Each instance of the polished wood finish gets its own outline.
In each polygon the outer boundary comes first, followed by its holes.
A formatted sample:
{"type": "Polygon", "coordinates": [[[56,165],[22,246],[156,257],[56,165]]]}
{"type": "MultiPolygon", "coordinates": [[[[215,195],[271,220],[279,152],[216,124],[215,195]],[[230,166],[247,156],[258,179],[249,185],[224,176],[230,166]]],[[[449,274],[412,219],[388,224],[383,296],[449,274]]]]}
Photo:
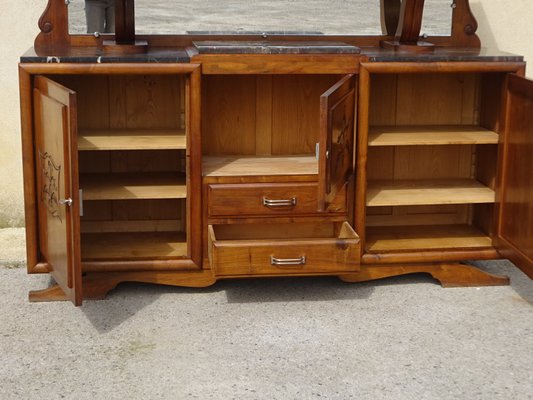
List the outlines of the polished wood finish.
{"type": "Polygon", "coordinates": [[[80,187],[83,191],[83,197],[85,201],[94,200],[116,200],[139,199],[178,199],[187,197],[187,187],[184,177],[174,173],[121,173],[119,174],[85,174],[80,176],[80,187]]]}
{"type": "Polygon", "coordinates": [[[530,170],[531,114],[533,91],[530,83],[509,74],[525,75],[524,62],[446,61],[446,55],[457,56],[441,47],[465,48],[470,57],[480,45],[468,0],[454,0],[452,36],[428,38],[429,45],[419,39],[424,0],[381,0],[383,35],[373,37],[294,35],[154,35],[134,36],[133,0],[118,1],[117,35],[69,35],[64,1],[49,0],[36,41],[36,53],[56,56],[58,63],[28,63],[20,65],[21,110],[28,267],[29,273],[51,273],[59,285],[29,294],[31,301],[70,299],[80,305],[82,298],[101,298],[120,283],[129,281],[205,288],[220,279],[255,277],[334,275],[350,283],[414,273],[429,273],[444,286],[475,286],[507,284],[509,279],[489,274],[460,262],[508,257],[533,278],[530,170]],[[194,40],[314,41],[318,39],[368,47],[359,54],[200,54],[194,40]],[[185,52],[191,57],[191,63],[65,63],[61,56],[113,53],[123,57],[145,50],[185,52]],[[400,56],[377,48],[384,41],[397,50],[410,52],[409,61],[375,62],[370,54],[400,56]],[[416,54],[437,47],[438,62],[416,54]],[[73,199],[72,207],[57,207],[58,199],[73,199]],[[60,159],[62,176],[53,175],[60,159]],[[47,154],[47,169],[43,170],[43,154],[47,154]],[[56,194],[49,189],[61,181],[56,194]]]}
{"type": "Polygon", "coordinates": [[[39,231],[39,248],[42,256],[50,266],[50,273],[68,298],[76,305],[82,305],[79,224],[79,201],[77,179],[76,106],[76,96],[74,92],[42,76],[36,76],[34,83],[34,96],[35,144],[37,203],[39,231]]]}
{"type": "Polygon", "coordinates": [[[469,265],[461,264],[425,264],[415,265],[389,266],[364,266],[359,273],[355,274],[340,275],[339,278],[346,282],[362,282],[369,281],[391,277],[419,273],[428,273],[444,287],[492,286],[509,285],[509,278],[502,276],[491,274],[469,265]]]}
{"type": "Polygon", "coordinates": [[[225,276],[254,275],[298,274],[322,272],[353,271],[358,270],[359,250],[359,243],[357,235],[347,223],[339,223],[327,224],[316,224],[234,225],[209,226],[209,253],[210,261],[216,275],[225,276]]]}
{"type": "Polygon", "coordinates": [[[504,134],[501,158],[502,168],[499,180],[498,200],[499,206],[497,220],[497,247],[504,256],[510,259],[530,277],[533,278],[533,161],[531,150],[533,143],[533,82],[512,74],[508,79],[508,87],[506,109],[507,120],[504,134]]]}
{"type": "Polygon", "coordinates": [[[367,228],[366,244],[366,250],[373,253],[400,251],[417,251],[437,249],[454,249],[452,250],[479,248],[488,248],[492,247],[491,238],[470,225],[439,225],[437,226],[405,226],[383,227],[371,227],[367,228]]]}
{"type": "MultiPolygon", "coordinates": [[[[48,0],[48,4],[39,22],[40,31],[35,40],[35,47],[38,52],[67,52],[78,47],[90,47],[97,48],[102,46],[104,41],[114,40],[116,35],[101,35],[97,38],[93,35],[68,35],[68,15],[66,3],[62,0],[48,0]]],[[[381,12],[382,26],[386,27],[386,32],[382,35],[367,36],[305,35],[269,34],[266,41],[340,41],[360,46],[378,46],[385,40],[391,40],[399,23],[401,13],[399,1],[391,0],[381,1],[381,12]]],[[[477,23],[471,11],[468,0],[455,0],[452,21],[452,31],[450,36],[427,38],[429,42],[441,46],[471,47],[480,48],[480,40],[476,34],[477,23]]],[[[135,39],[139,41],[146,41],[150,47],[179,47],[191,46],[194,41],[202,40],[249,41],[265,41],[263,34],[192,35],[136,35],[135,39]]],[[[406,31],[410,31],[420,23],[416,18],[411,18],[410,23],[401,22],[406,31]]],[[[117,23],[117,32],[123,24],[130,27],[129,34],[125,37],[131,40],[131,27],[133,23],[130,16],[130,23],[117,23]]],[[[421,11],[415,9],[415,15],[421,15],[421,11]]],[[[410,0],[409,4],[413,4],[419,0],[414,1],[410,0]]],[[[351,71],[343,71],[339,73],[348,73],[351,71]]],[[[131,46],[135,53],[135,48],[131,46]]]]}
{"type": "Polygon", "coordinates": [[[236,209],[241,216],[264,216],[313,214],[318,212],[317,191],[317,183],[279,183],[259,184],[222,184],[208,185],[207,193],[208,199],[208,213],[210,217],[235,215],[236,209]]]}
{"type": "Polygon", "coordinates": [[[353,75],[347,75],[325,92],[320,99],[320,132],[318,156],[319,166],[319,182],[318,191],[319,209],[324,210],[329,209],[329,204],[334,203],[337,195],[343,187],[347,184],[353,173],[354,135],[354,130],[357,86],[353,75]]]}
{"type": "Polygon", "coordinates": [[[113,129],[95,129],[91,130],[81,130],[78,135],[78,150],[82,151],[99,150],[144,150],[148,149],[157,150],[182,149],[186,149],[186,136],[184,131],[162,130],[133,130],[113,129]]]}
{"type": "Polygon", "coordinates": [[[134,0],[118,0],[114,2],[115,4],[115,25],[116,29],[115,36],[116,45],[131,45],[135,43],[135,11],[134,0]]]}
{"type": "Polygon", "coordinates": [[[428,145],[479,144],[497,144],[499,141],[499,135],[495,132],[489,130],[478,126],[458,125],[446,126],[402,126],[375,126],[370,128],[368,142],[368,146],[405,146],[428,145]]]}
{"type": "Polygon", "coordinates": [[[491,203],[495,201],[495,195],[494,191],[482,184],[474,180],[462,179],[440,179],[436,180],[409,180],[387,181],[370,181],[367,188],[367,207],[374,206],[426,205],[437,204],[458,204],[491,203]]]}
{"type": "Polygon", "coordinates": [[[204,176],[208,177],[215,176],[247,176],[282,175],[318,175],[318,164],[315,156],[254,157],[247,157],[243,156],[237,157],[209,157],[203,156],[203,168],[204,176]]]}
{"type": "Polygon", "coordinates": [[[37,197],[35,179],[35,157],[33,135],[34,123],[32,103],[33,91],[32,79],[29,73],[21,66],[19,66],[20,107],[21,119],[22,162],[23,172],[24,205],[25,221],[26,245],[26,260],[28,273],[39,273],[48,272],[48,269],[37,268],[39,264],[37,208],[37,197]]]}
{"type": "Polygon", "coordinates": [[[133,232],[123,233],[112,232],[114,233],[87,233],[81,235],[82,245],[81,251],[82,262],[88,261],[105,260],[159,259],[168,259],[187,256],[187,241],[185,235],[180,232],[133,232]]]}

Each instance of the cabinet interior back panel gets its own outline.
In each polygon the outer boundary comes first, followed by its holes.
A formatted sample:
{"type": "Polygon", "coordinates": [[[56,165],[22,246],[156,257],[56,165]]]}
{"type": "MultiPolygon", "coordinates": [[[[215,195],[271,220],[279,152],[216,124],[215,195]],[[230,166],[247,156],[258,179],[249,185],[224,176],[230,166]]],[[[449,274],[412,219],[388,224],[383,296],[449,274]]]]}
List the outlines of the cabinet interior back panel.
{"type": "Polygon", "coordinates": [[[272,154],[278,155],[283,154],[303,154],[314,153],[315,145],[319,138],[320,120],[320,96],[338,80],[337,76],[325,75],[299,75],[293,76],[282,75],[273,77],[272,120],[272,154]]]}
{"type": "Polygon", "coordinates": [[[371,87],[370,120],[370,125],[469,125],[479,123],[479,74],[446,74],[400,74],[396,75],[380,74],[372,77],[371,87]]]}
{"type": "Polygon", "coordinates": [[[203,153],[207,155],[255,155],[256,143],[256,77],[251,75],[228,76],[224,75],[203,76],[202,89],[202,139],[203,153]]]}
{"type": "Polygon", "coordinates": [[[131,129],[185,129],[185,76],[179,75],[111,75],[107,76],[95,75],[93,76],[62,76],[56,79],[77,93],[78,109],[78,123],[80,129],[122,128],[131,129]]]}
{"type": "Polygon", "coordinates": [[[339,79],[337,75],[248,75],[228,76],[224,75],[203,76],[202,97],[202,137],[203,155],[256,155],[261,156],[314,154],[315,144],[318,140],[320,124],[320,96],[339,79]]]}

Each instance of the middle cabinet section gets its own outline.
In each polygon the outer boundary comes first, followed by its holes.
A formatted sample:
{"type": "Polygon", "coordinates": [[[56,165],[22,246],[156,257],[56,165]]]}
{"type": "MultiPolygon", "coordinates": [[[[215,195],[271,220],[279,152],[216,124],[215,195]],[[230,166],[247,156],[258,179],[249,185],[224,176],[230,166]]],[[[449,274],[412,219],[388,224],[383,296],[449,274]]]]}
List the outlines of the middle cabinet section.
{"type": "MultiPolygon", "coordinates": [[[[225,245],[239,247],[253,254],[257,253],[250,242],[245,247],[246,236],[234,232],[247,232],[249,223],[284,223],[284,233],[293,230],[297,235],[282,234],[275,237],[284,241],[317,240],[312,234],[322,224],[330,226],[333,221],[351,222],[353,205],[348,203],[347,193],[353,189],[354,161],[354,126],[357,92],[356,75],[320,74],[293,74],[289,75],[207,75],[202,78],[202,141],[204,217],[204,243],[214,239],[208,232],[222,232],[222,225],[234,225],[231,241],[225,245]],[[301,229],[311,221],[315,229],[301,229]]],[[[313,246],[305,245],[292,256],[285,254],[283,260],[297,259],[309,264],[305,272],[332,272],[332,266],[325,267],[324,262],[313,262],[313,246]]],[[[239,265],[235,271],[225,267],[223,275],[241,275],[245,269],[249,273],[269,274],[268,270],[239,265]]],[[[354,270],[359,263],[357,234],[349,234],[355,244],[353,254],[345,254],[354,270]]],[[[265,254],[265,262],[279,268],[279,262],[275,254],[265,254]]],[[[262,241],[269,238],[258,235],[262,241]]],[[[251,259],[241,255],[240,260],[251,259]]],[[[208,243],[208,248],[212,248],[214,243],[208,243]]]]}

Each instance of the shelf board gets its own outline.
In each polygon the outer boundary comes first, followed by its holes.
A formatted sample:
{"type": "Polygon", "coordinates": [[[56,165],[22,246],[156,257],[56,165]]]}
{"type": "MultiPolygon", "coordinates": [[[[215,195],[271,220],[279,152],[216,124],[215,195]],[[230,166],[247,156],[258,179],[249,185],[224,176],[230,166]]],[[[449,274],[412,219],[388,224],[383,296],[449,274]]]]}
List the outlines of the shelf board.
{"type": "Polygon", "coordinates": [[[452,145],[475,144],[497,144],[499,140],[499,134],[479,126],[459,125],[450,125],[448,126],[378,126],[370,128],[368,142],[368,146],[393,146],[428,145],[452,145]]]}
{"type": "Polygon", "coordinates": [[[495,200],[495,194],[493,190],[486,186],[474,180],[466,179],[457,179],[455,180],[410,180],[388,181],[369,181],[367,189],[367,206],[396,206],[419,205],[462,204],[485,203],[493,203],[495,200]]]}
{"type": "Polygon", "coordinates": [[[163,259],[183,257],[187,256],[187,244],[185,234],[180,232],[150,232],[118,233],[85,233],[81,235],[81,256],[83,261],[88,261],[118,259],[163,259]]]}
{"type": "Polygon", "coordinates": [[[285,156],[259,157],[255,156],[227,157],[211,157],[207,156],[203,157],[203,172],[204,176],[238,176],[291,175],[318,175],[318,163],[314,155],[305,155],[303,156],[285,156]]]}
{"type": "Polygon", "coordinates": [[[382,252],[407,251],[435,250],[440,249],[471,249],[488,248],[492,247],[491,238],[473,226],[467,225],[446,225],[434,226],[405,226],[383,227],[368,227],[366,233],[366,250],[373,253],[382,252]]]}
{"type": "Polygon", "coordinates": [[[161,129],[148,130],[108,129],[99,129],[97,130],[84,130],[79,132],[78,139],[78,150],[82,151],[95,150],[161,150],[186,149],[186,136],[183,130],[177,130],[161,129]]]}
{"type": "Polygon", "coordinates": [[[84,174],[80,175],[80,187],[83,191],[83,200],[116,200],[139,199],[178,199],[187,197],[187,190],[184,176],[178,173],[126,173],[104,174],[84,174]]]}

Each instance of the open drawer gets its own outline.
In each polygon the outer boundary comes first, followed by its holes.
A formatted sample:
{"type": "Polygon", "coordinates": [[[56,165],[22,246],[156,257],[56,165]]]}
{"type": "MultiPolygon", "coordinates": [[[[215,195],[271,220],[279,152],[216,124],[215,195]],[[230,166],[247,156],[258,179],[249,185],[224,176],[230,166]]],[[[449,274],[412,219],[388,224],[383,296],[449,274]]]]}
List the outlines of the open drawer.
{"type": "Polygon", "coordinates": [[[358,271],[360,260],[360,245],[358,236],[347,222],[323,222],[317,223],[255,224],[209,225],[209,260],[216,276],[274,275],[288,275],[358,271]]]}

